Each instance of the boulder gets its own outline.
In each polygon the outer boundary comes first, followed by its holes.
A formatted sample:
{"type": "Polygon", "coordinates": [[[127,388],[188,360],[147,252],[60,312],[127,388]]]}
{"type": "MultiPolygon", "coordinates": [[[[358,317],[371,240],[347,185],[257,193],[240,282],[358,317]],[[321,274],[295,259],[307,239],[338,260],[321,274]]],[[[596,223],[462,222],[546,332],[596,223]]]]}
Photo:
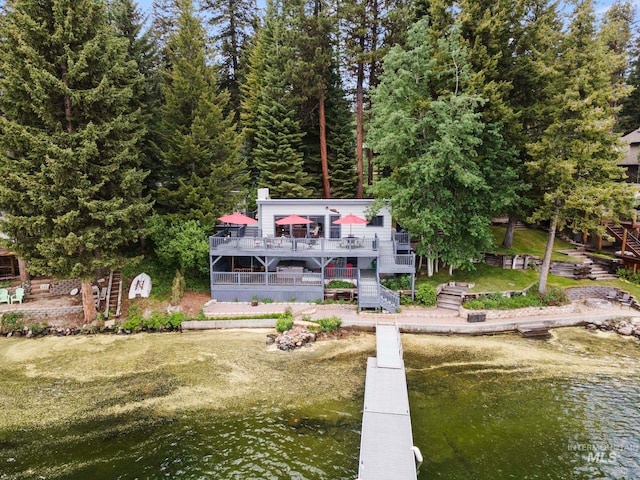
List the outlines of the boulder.
{"type": "Polygon", "coordinates": [[[618,325],[617,332],[618,334],[626,336],[630,336],[634,334],[634,329],[632,325],[624,323],[619,326],[618,325]]]}

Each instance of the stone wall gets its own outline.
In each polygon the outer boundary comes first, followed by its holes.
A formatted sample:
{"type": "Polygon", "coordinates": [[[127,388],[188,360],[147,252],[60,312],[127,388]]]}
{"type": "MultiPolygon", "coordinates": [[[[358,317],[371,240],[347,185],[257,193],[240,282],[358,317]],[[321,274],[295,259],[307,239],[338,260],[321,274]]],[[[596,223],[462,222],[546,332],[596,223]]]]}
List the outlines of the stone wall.
{"type": "Polygon", "coordinates": [[[459,309],[463,318],[467,318],[469,314],[480,313],[486,313],[486,319],[515,318],[532,317],[542,315],[555,315],[572,313],[576,311],[576,305],[568,305],[553,307],[528,307],[516,309],[504,310],[468,310],[464,308],[459,309]]]}
{"type": "Polygon", "coordinates": [[[61,319],[68,319],[72,317],[75,319],[83,316],[83,308],[80,304],[75,306],[64,306],[56,307],[38,308],[26,306],[22,306],[5,313],[21,312],[25,318],[40,321],[44,321],[48,323],[52,320],[61,319]]]}
{"type": "Polygon", "coordinates": [[[615,290],[619,295],[620,289],[615,287],[598,285],[593,285],[589,286],[569,287],[565,289],[565,290],[570,301],[575,301],[580,300],[586,298],[605,298],[608,292],[615,290]]]}
{"type": "Polygon", "coordinates": [[[81,289],[81,281],[78,279],[64,279],[66,280],[53,281],[50,285],[49,291],[50,295],[68,295],[74,288],[81,289]]]}

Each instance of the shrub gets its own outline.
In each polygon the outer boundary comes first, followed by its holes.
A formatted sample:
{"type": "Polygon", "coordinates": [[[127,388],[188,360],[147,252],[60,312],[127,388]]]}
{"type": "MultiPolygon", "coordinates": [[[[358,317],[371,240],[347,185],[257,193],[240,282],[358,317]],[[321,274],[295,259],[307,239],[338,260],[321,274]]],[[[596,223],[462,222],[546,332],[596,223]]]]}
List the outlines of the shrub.
{"type": "Polygon", "coordinates": [[[619,268],[616,273],[619,277],[632,283],[639,284],[640,284],[640,272],[636,273],[632,272],[634,271],[630,269],[619,268]]]}
{"type": "Polygon", "coordinates": [[[37,335],[42,334],[48,327],[49,326],[45,323],[39,324],[40,323],[35,323],[29,327],[29,330],[33,333],[31,334],[37,335]]]}
{"type": "Polygon", "coordinates": [[[23,318],[23,314],[20,312],[12,312],[3,314],[0,321],[0,333],[4,334],[23,329],[24,323],[20,320],[23,318]]]}
{"type": "Polygon", "coordinates": [[[562,289],[554,287],[548,289],[547,293],[543,295],[538,295],[543,304],[549,306],[558,306],[566,304],[569,302],[566,292],[562,289]]]}
{"type": "Polygon", "coordinates": [[[336,316],[331,316],[333,317],[319,319],[317,322],[320,326],[323,331],[328,333],[336,330],[340,328],[341,324],[341,319],[336,316]]]}
{"type": "Polygon", "coordinates": [[[329,282],[326,286],[326,288],[333,288],[337,289],[346,288],[355,288],[355,286],[352,282],[345,280],[338,279],[334,279],[329,282]]]}
{"type": "Polygon", "coordinates": [[[284,313],[280,314],[277,320],[276,325],[276,330],[280,333],[284,332],[291,329],[293,325],[293,316],[290,309],[287,309],[284,313]]]}
{"type": "Polygon", "coordinates": [[[464,302],[464,307],[468,309],[484,309],[505,310],[529,307],[548,306],[558,306],[568,303],[568,299],[564,290],[557,288],[551,288],[546,295],[534,294],[505,297],[499,293],[495,293],[464,302]]]}
{"type": "Polygon", "coordinates": [[[390,289],[395,291],[400,290],[407,290],[411,289],[411,277],[408,275],[401,275],[393,278],[383,279],[381,283],[386,287],[390,289]]]}
{"type": "Polygon", "coordinates": [[[436,291],[434,286],[429,284],[421,284],[418,288],[416,294],[416,301],[420,304],[426,306],[435,306],[437,302],[437,296],[436,291]]]}

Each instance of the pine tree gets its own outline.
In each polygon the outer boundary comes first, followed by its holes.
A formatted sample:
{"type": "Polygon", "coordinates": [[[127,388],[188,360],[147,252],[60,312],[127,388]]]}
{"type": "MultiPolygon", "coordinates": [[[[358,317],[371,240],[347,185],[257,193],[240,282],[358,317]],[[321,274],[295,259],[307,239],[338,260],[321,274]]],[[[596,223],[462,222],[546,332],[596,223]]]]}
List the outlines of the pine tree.
{"type": "Polygon", "coordinates": [[[163,177],[157,193],[156,211],[173,221],[197,220],[211,230],[218,216],[235,209],[244,197],[243,188],[247,180],[245,165],[238,158],[239,139],[231,116],[224,113],[228,98],[228,93],[219,93],[214,68],[207,62],[207,50],[204,30],[190,0],[179,0],[180,13],[176,22],[177,30],[168,37],[166,54],[170,67],[165,73],[163,88],[166,102],[163,108],[163,177]]]}
{"type": "Polygon", "coordinates": [[[236,124],[240,119],[240,106],[241,96],[240,87],[245,49],[247,42],[247,38],[256,22],[257,8],[254,0],[227,0],[221,1],[203,0],[203,11],[210,15],[208,22],[212,26],[218,54],[221,59],[221,87],[229,91],[230,95],[230,107],[234,114],[236,124]]]}
{"type": "Polygon", "coordinates": [[[395,216],[419,241],[418,252],[427,256],[431,267],[438,256],[452,267],[472,268],[472,260],[493,243],[488,227],[494,206],[491,201],[490,188],[483,176],[478,150],[481,145],[484,127],[478,110],[484,100],[465,93],[470,75],[465,50],[461,44],[458,31],[454,29],[440,41],[438,58],[433,55],[430,46],[428,20],[422,19],[409,30],[406,50],[394,46],[383,60],[384,73],[373,97],[373,120],[368,141],[377,153],[379,162],[390,169],[390,175],[373,184],[373,190],[379,197],[389,199],[395,216]],[[436,81],[445,76],[450,79],[453,89],[433,99],[431,89],[436,81]]]}
{"type": "Polygon", "coordinates": [[[135,63],[127,59],[127,42],[116,34],[108,23],[104,3],[94,0],[9,0],[2,18],[0,42],[0,175],[0,207],[6,219],[3,229],[15,242],[12,248],[29,262],[30,271],[55,277],[81,277],[83,281],[83,301],[86,321],[93,321],[95,311],[89,280],[104,269],[121,267],[124,263],[123,249],[138,239],[143,227],[142,221],[151,207],[148,198],[139,196],[145,176],[141,170],[136,145],[144,131],[139,114],[130,104],[140,78],[135,63]]]}
{"type": "Polygon", "coordinates": [[[161,103],[162,97],[160,89],[161,78],[160,69],[160,57],[157,44],[150,30],[143,29],[147,18],[142,15],[137,4],[132,0],[111,0],[108,6],[108,13],[117,33],[128,41],[128,59],[135,61],[142,80],[135,85],[131,106],[140,109],[143,121],[146,127],[146,132],[138,144],[142,168],[149,173],[146,179],[146,192],[154,191],[160,179],[158,166],[161,154],[159,147],[161,141],[160,136],[161,103]]]}
{"type": "Polygon", "coordinates": [[[540,274],[539,291],[545,293],[556,229],[568,228],[575,232],[586,230],[599,232],[603,221],[617,221],[621,215],[629,215],[634,197],[632,186],[621,181],[624,171],[616,165],[624,154],[618,144],[618,137],[612,131],[615,121],[615,102],[627,94],[627,87],[611,81],[613,73],[620,67],[621,57],[609,49],[603,36],[597,34],[592,3],[587,0],[575,5],[572,21],[561,45],[561,56],[556,56],[553,65],[557,70],[555,78],[556,94],[551,100],[549,108],[551,122],[538,141],[530,144],[528,149],[532,159],[528,166],[532,177],[538,179],[543,196],[534,214],[534,220],[550,222],[548,241],[540,274]]]}
{"type": "Polygon", "coordinates": [[[328,82],[328,88],[326,98],[328,158],[329,172],[331,180],[331,197],[336,198],[350,199],[355,197],[357,185],[356,164],[354,154],[355,150],[353,116],[339,74],[334,62],[329,69],[328,82]]]}
{"type": "Polygon", "coordinates": [[[243,111],[242,117],[249,163],[255,174],[256,188],[269,187],[273,197],[292,198],[305,198],[311,193],[307,186],[308,178],[303,168],[304,160],[302,140],[305,133],[301,130],[297,107],[300,97],[294,87],[288,67],[295,57],[295,48],[285,27],[289,12],[285,12],[283,3],[275,1],[269,1],[263,27],[259,31],[250,58],[249,72],[244,90],[243,111]]]}

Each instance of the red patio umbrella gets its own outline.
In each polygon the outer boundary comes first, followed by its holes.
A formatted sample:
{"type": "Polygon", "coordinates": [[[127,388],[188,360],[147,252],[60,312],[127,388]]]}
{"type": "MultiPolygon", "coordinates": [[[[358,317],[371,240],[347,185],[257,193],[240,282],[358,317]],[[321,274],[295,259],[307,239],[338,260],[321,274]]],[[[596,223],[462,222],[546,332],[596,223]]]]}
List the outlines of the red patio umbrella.
{"type": "Polygon", "coordinates": [[[370,222],[367,220],[352,214],[351,213],[332,222],[332,224],[348,224],[350,227],[350,231],[349,235],[351,236],[351,229],[353,224],[367,224],[370,222]]]}
{"type": "Polygon", "coordinates": [[[227,223],[239,225],[243,225],[258,224],[257,220],[256,220],[241,213],[235,213],[233,214],[227,215],[217,218],[221,221],[227,223]]]}
{"type": "Polygon", "coordinates": [[[294,225],[301,225],[314,223],[307,218],[302,217],[297,215],[291,215],[275,221],[275,224],[280,226],[285,225],[290,225],[290,235],[293,236],[292,227],[294,225]]]}

